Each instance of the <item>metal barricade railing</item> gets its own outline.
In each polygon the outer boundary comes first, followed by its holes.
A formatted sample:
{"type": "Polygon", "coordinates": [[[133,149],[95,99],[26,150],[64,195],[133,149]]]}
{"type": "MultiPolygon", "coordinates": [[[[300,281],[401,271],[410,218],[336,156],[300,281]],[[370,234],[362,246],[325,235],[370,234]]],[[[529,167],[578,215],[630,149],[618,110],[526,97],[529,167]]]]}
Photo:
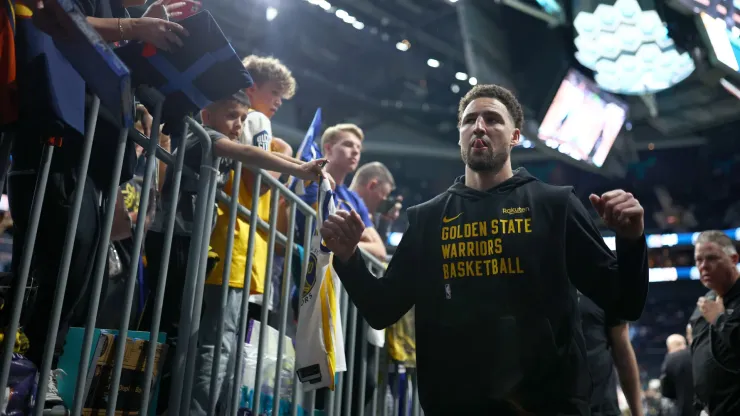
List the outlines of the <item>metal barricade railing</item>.
{"type": "MultiPolygon", "coordinates": [[[[164,216],[162,256],[157,286],[153,290],[153,310],[146,356],[139,414],[146,416],[149,412],[161,315],[165,301],[173,301],[165,293],[181,181],[184,176],[199,182],[182,296],[177,347],[174,351],[168,409],[170,415],[189,414],[196,369],[196,357],[214,207],[217,201],[228,207],[228,228],[219,306],[221,320],[217,329],[218,339],[222,339],[225,331],[224,321],[234,243],[234,233],[238,218],[249,223],[249,229],[243,294],[240,307],[233,366],[227,369],[233,382],[226,395],[228,403],[219,402],[217,374],[223,358],[219,345],[214,350],[206,415],[237,415],[241,394],[241,376],[244,372],[244,343],[247,337],[249,297],[257,231],[267,232],[267,264],[256,266],[266,268],[254,390],[251,402],[253,415],[262,414],[263,373],[272,287],[271,279],[276,243],[286,247],[277,314],[278,338],[272,415],[282,414],[280,396],[283,385],[281,375],[290,298],[293,252],[300,246],[309,249],[317,213],[298,196],[266,172],[248,167],[254,173],[252,206],[248,208],[238,204],[239,185],[243,181],[241,164],[235,163],[230,194],[216,187],[219,163],[208,133],[194,120],[186,118],[179,132],[182,138],[178,148],[171,153],[158,146],[159,129],[155,128],[148,140],[121,130],[116,145],[111,183],[104,195],[103,217],[97,251],[93,261],[90,296],[73,401],[69,405],[73,416],[81,415],[84,405],[96,320],[100,304],[116,200],[127,141],[132,139],[146,149],[146,167],[138,210],[147,209],[157,160],[166,163],[172,172],[172,194],[162,196],[169,201],[167,212],[157,213],[164,216]],[[202,149],[202,159],[198,171],[185,165],[186,139],[190,136],[197,138],[202,149]],[[259,198],[256,193],[264,182],[272,191],[269,221],[252,214],[259,212],[259,198]],[[277,230],[281,196],[288,204],[286,235],[277,230]],[[304,240],[295,242],[295,225],[298,211],[305,217],[304,240]]],[[[381,351],[356,335],[358,326],[366,335],[368,326],[342,289],[341,321],[346,340],[347,372],[339,374],[336,390],[327,394],[323,409],[326,416],[350,415],[354,406],[359,416],[388,414],[385,404],[386,392],[382,387],[388,381],[387,366],[380,365],[381,351]],[[368,410],[364,409],[367,372],[375,376],[376,386],[368,410]],[[367,348],[373,348],[374,366],[368,369],[367,348]],[[361,353],[357,362],[354,353],[358,347],[361,353]],[[352,383],[358,378],[357,392],[352,383]]],[[[10,323],[6,331],[0,375],[0,404],[5,397],[13,349],[13,334],[18,331],[23,296],[33,261],[32,257],[54,147],[47,145],[43,151],[24,249],[15,280],[10,323]]],[[[81,205],[83,180],[78,180],[73,208],[62,250],[62,260],[40,375],[35,414],[42,415],[64,296],[81,296],[76,293],[64,293],[81,205]]],[[[129,272],[125,282],[124,306],[116,340],[112,373],[106,415],[115,415],[138,268],[132,266],[138,263],[145,237],[146,216],[144,211],[137,219],[133,234],[133,247],[129,272]]],[[[290,415],[314,414],[317,392],[303,395],[298,377],[293,375],[290,415]],[[299,404],[302,400],[303,413],[299,413],[299,404]]],[[[91,108],[79,169],[80,177],[86,176],[100,103],[96,97],[91,108]]],[[[153,109],[154,127],[159,125],[163,99],[156,91],[150,89],[137,92],[153,109]]],[[[382,276],[384,264],[363,252],[372,273],[382,276]]],[[[305,284],[309,255],[303,255],[299,291],[305,284]]],[[[412,415],[419,414],[418,396],[414,379],[412,415]]]]}

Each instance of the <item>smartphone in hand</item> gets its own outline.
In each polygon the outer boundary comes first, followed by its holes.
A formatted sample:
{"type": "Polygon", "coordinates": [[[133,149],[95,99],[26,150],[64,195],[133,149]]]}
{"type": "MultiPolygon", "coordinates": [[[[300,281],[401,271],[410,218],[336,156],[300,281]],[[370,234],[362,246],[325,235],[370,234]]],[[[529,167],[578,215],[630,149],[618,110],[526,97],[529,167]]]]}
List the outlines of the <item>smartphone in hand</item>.
{"type": "Polygon", "coordinates": [[[202,4],[200,1],[184,0],[164,0],[164,5],[169,5],[179,3],[183,3],[185,4],[175,9],[170,11],[171,13],[176,12],[182,13],[173,16],[171,20],[176,21],[182,20],[191,16],[199,12],[202,8],[202,4]]]}

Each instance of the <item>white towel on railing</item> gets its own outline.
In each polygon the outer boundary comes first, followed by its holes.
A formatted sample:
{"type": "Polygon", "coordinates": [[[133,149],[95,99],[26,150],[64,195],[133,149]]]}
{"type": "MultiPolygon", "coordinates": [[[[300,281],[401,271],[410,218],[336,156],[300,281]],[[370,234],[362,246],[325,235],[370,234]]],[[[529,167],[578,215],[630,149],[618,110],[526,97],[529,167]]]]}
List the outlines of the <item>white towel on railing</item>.
{"type": "Polygon", "coordinates": [[[320,185],[317,208],[318,221],[314,230],[307,273],[304,286],[301,291],[296,341],[296,370],[305,392],[324,387],[334,390],[336,372],[346,371],[346,364],[340,316],[339,302],[340,282],[332,264],[333,255],[323,243],[318,230],[324,219],[336,210],[333,194],[328,180],[323,179],[320,185]]]}

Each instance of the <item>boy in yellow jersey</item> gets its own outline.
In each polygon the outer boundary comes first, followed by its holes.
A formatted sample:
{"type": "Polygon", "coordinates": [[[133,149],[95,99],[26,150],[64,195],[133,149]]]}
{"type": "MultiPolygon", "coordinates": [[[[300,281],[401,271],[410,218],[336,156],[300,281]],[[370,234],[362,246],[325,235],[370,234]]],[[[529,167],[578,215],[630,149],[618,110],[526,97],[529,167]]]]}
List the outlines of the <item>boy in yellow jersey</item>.
{"type": "MultiPolygon", "coordinates": [[[[295,81],[290,72],[279,60],[269,57],[248,56],[243,62],[253,79],[254,85],[245,91],[251,103],[239,140],[241,144],[259,148],[288,163],[303,163],[279,152],[271,152],[273,139],[270,119],[281,105],[283,99],[291,98],[295,91],[295,81]]],[[[222,405],[226,404],[231,388],[230,369],[239,343],[236,339],[241,301],[245,284],[246,258],[249,241],[249,222],[237,217],[229,276],[230,289],[224,319],[225,325],[224,338],[221,342],[222,355],[218,374],[213,374],[223,386],[219,385],[216,393],[222,405]]],[[[209,333],[209,338],[215,338],[219,319],[220,293],[225,264],[219,261],[209,275],[206,281],[199,347],[199,357],[190,415],[206,414],[211,375],[214,342],[203,342],[203,333],[209,333]]],[[[259,320],[265,285],[269,278],[266,274],[268,243],[266,233],[258,231],[255,236],[253,261],[249,289],[249,318],[259,320]]],[[[221,259],[226,258],[226,243],[228,234],[229,212],[227,204],[219,203],[215,228],[211,237],[211,249],[221,259]]],[[[243,169],[239,189],[238,199],[241,206],[252,207],[254,175],[247,169],[243,169]]],[[[261,219],[269,222],[271,192],[263,185],[257,192],[259,200],[258,214],[261,219]]],[[[231,193],[233,173],[223,188],[227,193],[231,193]]],[[[278,178],[281,172],[274,172],[273,176],[278,178]]]]}
{"type": "MultiPolygon", "coordinates": [[[[245,164],[287,173],[299,177],[315,180],[321,173],[321,161],[302,164],[287,160],[265,150],[239,142],[249,109],[249,98],[241,91],[231,97],[216,102],[202,110],[201,115],[205,129],[212,141],[215,155],[220,158],[217,186],[230,192],[231,188],[228,183],[233,174],[233,161],[239,161],[245,164]]],[[[167,333],[171,343],[175,343],[180,312],[180,299],[183,289],[190,243],[190,236],[193,228],[195,208],[198,196],[198,180],[183,175],[176,205],[175,229],[170,253],[165,292],[165,298],[161,318],[161,330],[167,333]]],[[[235,322],[239,318],[228,312],[223,318],[227,323],[224,340],[216,339],[216,325],[208,320],[221,319],[219,308],[220,288],[207,285],[204,300],[201,329],[199,338],[198,377],[202,371],[210,372],[214,345],[232,349],[236,342],[235,322]]],[[[168,168],[163,185],[161,213],[157,214],[147,235],[146,252],[148,263],[146,274],[148,288],[155,288],[160,275],[164,237],[165,212],[168,212],[172,192],[177,191],[174,187],[174,172],[168,168]]],[[[185,165],[197,172],[201,164],[202,148],[192,132],[174,152],[185,151],[185,165]]],[[[197,405],[207,406],[208,386],[205,387],[205,399],[197,388],[192,395],[197,405]]],[[[236,288],[229,292],[229,307],[235,302],[239,304],[243,289],[236,288]]],[[[170,392],[166,385],[169,381],[167,363],[164,372],[162,393],[170,392]]],[[[158,414],[169,401],[160,396],[158,414]]],[[[212,244],[225,245],[225,238],[220,242],[218,236],[212,236],[212,244]]],[[[206,232],[210,232],[216,218],[208,220],[206,232]]],[[[152,318],[145,315],[142,323],[147,326],[152,318]]],[[[201,411],[194,411],[188,415],[199,415],[201,411]]]]}
{"type": "MultiPolygon", "coordinates": [[[[245,58],[243,62],[253,79],[254,85],[245,91],[250,99],[250,109],[240,141],[269,151],[275,150],[270,119],[282,104],[282,100],[291,98],[295,94],[296,84],[290,71],[277,59],[270,57],[260,57],[252,55],[245,58]]],[[[250,283],[250,295],[249,318],[259,320],[265,285],[270,280],[269,276],[265,276],[268,246],[266,233],[258,231],[256,236],[250,283]]],[[[244,283],[249,229],[249,222],[237,218],[237,229],[239,233],[235,235],[230,274],[230,287],[243,287],[244,283]]],[[[222,204],[219,208],[219,216],[212,240],[212,249],[221,258],[225,258],[225,245],[228,222],[227,207],[222,204]],[[225,243],[221,245],[216,241],[216,237],[225,243]]],[[[250,208],[252,204],[254,176],[251,171],[243,169],[239,195],[240,204],[250,208]]],[[[264,184],[259,191],[259,199],[258,216],[265,221],[269,221],[271,197],[271,192],[264,184]]],[[[207,280],[207,284],[221,285],[224,264],[217,264],[207,280]]],[[[272,154],[290,161],[298,162],[280,151],[272,154]]],[[[273,176],[277,179],[281,173],[275,172],[273,176]]]]}

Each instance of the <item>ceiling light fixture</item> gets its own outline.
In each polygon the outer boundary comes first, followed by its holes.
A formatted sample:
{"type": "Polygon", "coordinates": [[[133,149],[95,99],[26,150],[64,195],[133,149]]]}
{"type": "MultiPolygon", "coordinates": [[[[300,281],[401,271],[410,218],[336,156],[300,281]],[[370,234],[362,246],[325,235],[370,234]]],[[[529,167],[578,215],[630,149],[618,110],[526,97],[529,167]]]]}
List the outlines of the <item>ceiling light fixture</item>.
{"type": "Polygon", "coordinates": [[[462,81],[464,81],[468,79],[468,75],[465,73],[461,72],[457,72],[455,76],[456,79],[462,81]]]}
{"type": "Polygon", "coordinates": [[[679,53],[676,48],[657,12],[653,10],[643,11],[636,0],[617,0],[614,6],[599,4],[593,13],[579,12],[573,22],[578,35],[574,41],[577,51],[574,56],[581,64],[595,72],[595,80],[602,89],[616,93],[635,95],[654,93],[671,87],[688,77],[696,69],[693,60],[687,52],[679,53]]]}
{"type": "Polygon", "coordinates": [[[276,18],[278,14],[278,10],[276,8],[272,7],[268,7],[266,10],[266,19],[267,21],[271,21],[275,19],[276,18]]]}
{"type": "Polygon", "coordinates": [[[401,51],[407,51],[411,46],[410,42],[408,40],[404,39],[396,44],[396,48],[401,51]]]}
{"type": "Polygon", "coordinates": [[[440,62],[438,60],[431,58],[427,61],[428,66],[433,68],[437,68],[440,66],[440,62]]]}

